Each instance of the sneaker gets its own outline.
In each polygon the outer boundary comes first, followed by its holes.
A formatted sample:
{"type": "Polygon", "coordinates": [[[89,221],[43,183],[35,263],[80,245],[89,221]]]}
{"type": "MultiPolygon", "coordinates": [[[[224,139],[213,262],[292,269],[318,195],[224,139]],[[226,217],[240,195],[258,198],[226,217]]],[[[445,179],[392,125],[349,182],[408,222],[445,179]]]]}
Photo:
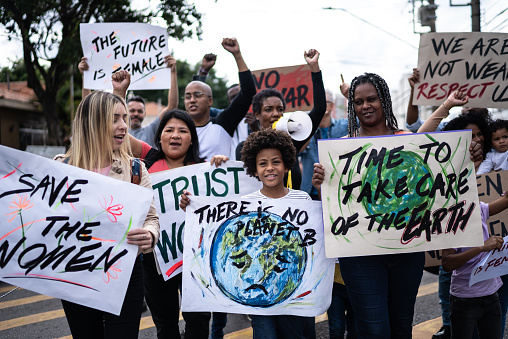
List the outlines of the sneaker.
{"type": "Polygon", "coordinates": [[[432,339],[450,339],[451,337],[451,330],[449,325],[443,325],[439,330],[439,331],[435,333],[432,337],[432,339]]]}

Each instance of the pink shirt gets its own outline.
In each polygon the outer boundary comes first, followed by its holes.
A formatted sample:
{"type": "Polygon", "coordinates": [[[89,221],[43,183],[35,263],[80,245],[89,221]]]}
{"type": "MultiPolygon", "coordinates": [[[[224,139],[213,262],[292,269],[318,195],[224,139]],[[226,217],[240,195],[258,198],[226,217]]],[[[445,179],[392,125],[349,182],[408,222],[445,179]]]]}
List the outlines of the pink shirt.
{"type": "MultiPolygon", "coordinates": [[[[162,171],[169,170],[170,169],[166,162],[164,158],[160,159],[153,163],[153,164],[148,170],[149,173],[154,173],[162,171]]],[[[142,146],[141,159],[145,159],[147,154],[152,148],[150,145],[142,141],[142,146]]]]}

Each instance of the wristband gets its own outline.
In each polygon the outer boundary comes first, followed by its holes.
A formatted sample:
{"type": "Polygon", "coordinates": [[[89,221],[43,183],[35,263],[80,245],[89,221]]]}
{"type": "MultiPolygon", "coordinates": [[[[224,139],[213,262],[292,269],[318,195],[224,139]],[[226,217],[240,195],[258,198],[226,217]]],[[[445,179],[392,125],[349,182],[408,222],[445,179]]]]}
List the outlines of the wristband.
{"type": "Polygon", "coordinates": [[[201,73],[206,74],[204,75],[208,75],[209,71],[206,70],[202,67],[200,67],[198,72],[201,73]]]}

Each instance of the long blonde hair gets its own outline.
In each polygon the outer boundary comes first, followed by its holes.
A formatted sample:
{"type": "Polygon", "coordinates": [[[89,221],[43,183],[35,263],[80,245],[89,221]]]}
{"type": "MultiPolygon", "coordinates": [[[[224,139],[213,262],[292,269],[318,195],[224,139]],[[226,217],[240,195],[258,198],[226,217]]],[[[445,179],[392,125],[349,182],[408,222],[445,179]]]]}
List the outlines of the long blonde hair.
{"type": "MultiPolygon", "coordinates": [[[[95,91],[83,99],[79,105],[72,126],[72,139],[71,146],[66,155],[69,164],[88,170],[95,170],[112,164],[114,152],[119,157],[127,161],[130,159],[131,150],[128,135],[126,135],[119,151],[113,151],[113,132],[114,114],[119,104],[123,105],[127,113],[128,111],[125,102],[122,98],[114,94],[102,91],[95,91]]],[[[128,120],[125,124],[129,125],[128,120]]]]}

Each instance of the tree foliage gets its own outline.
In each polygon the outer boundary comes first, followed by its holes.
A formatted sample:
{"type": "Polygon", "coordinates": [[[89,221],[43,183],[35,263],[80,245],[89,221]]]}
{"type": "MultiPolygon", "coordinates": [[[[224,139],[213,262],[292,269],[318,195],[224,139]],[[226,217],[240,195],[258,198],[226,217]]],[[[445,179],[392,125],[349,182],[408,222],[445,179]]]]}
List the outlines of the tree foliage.
{"type": "Polygon", "coordinates": [[[23,45],[23,57],[26,68],[28,86],[33,89],[42,105],[48,128],[49,144],[62,144],[63,140],[62,128],[69,120],[64,108],[56,103],[60,90],[69,79],[72,65],[77,65],[82,54],[79,35],[79,24],[94,22],[146,22],[152,17],[161,15],[167,22],[169,35],[178,39],[182,39],[201,34],[201,14],[197,12],[196,7],[185,0],[162,0],[154,11],[147,10],[139,11],[131,9],[130,0],[0,0],[0,23],[4,25],[10,39],[20,40],[23,45]]]}
{"type": "MultiPolygon", "coordinates": [[[[224,109],[229,105],[227,98],[227,81],[224,79],[216,76],[215,70],[212,68],[208,74],[206,83],[212,88],[213,98],[214,100],[213,107],[224,109]]],[[[188,63],[189,62],[177,60],[177,74],[179,94],[179,103],[178,108],[185,110],[184,103],[182,98],[187,84],[192,80],[193,75],[197,74],[202,63],[198,63],[192,66],[188,63]]],[[[166,106],[168,101],[168,90],[164,89],[165,90],[140,90],[132,91],[134,95],[139,95],[143,97],[147,100],[157,102],[160,97],[161,101],[161,104],[166,106]]]]}

